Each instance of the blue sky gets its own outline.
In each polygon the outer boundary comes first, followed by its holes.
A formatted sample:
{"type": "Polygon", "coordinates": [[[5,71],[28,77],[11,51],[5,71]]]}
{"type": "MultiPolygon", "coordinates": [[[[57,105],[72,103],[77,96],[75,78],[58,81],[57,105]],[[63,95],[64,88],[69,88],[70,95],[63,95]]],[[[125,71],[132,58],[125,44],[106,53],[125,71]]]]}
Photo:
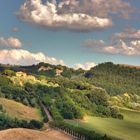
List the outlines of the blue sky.
{"type": "MultiPolygon", "coordinates": [[[[74,22],[70,25],[66,22],[59,21],[59,27],[52,25],[51,26],[45,21],[44,26],[40,20],[36,24],[36,20],[31,18],[30,16],[26,17],[25,11],[21,11],[20,7],[25,3],[25,0],[15,0],[13,1],[8,0],[4,1],[0,1],[0,19],[1,17],[0,26],[0,55],[1,53],[0,59],[1,63],[11,63],[11,61],[19,64],[21,60],[15,60],[11,54],[10,59],[8,55],[10,53],[16,53],[22,49],[27,51],[29,55],[36,54],[40,51],[44,56],[52,58],[53,56],[56,60],[52,64],[59,63],[59,59],[63,60],[66,65],[70,66],[74,66],[74,64],[83,64],[87,62],[98,63],[109,61],[111,61],[115,63],[119,63],[135,65],[140,65],[140,34],[138,34],[140,29],[139,18],[140,20],[140,14],[138,9],[140,8],[140,0],[120,0],[124,5],[129,3],[129,6],[124,7],[125,10],[119,9],[123,11],[119,14],[119,10],[114,13],[111,13],[111,4],[110,7],[110,12],[105,15],[104,17],[98,13],[98,9],[96,9],[97,15],[95,13],[94,7],[87,11],[92,11],[94,14],[89,14],[85,9],[85,4],[79,4],[82,8],[78,11],[76,10],[69,14],[69,6],[71,9],[72,5],[68,5],[67,4],[68,8],[61,8],[62,14],[66,14],[70,17],[73,13],[79,14],[83,13],[91,17],[105,18],[112,21],[112,25],[108,24],[107,27],[94,27],[89,23],[89,28],[85,27],[84,22],[89,22],[88,20],[83,21],[80,19],[77,27],[74,22]],[[9,38],[16,39],[22,44],[18,47],[11,44],[8,41],[9,38]],[[120,16],[127,16],[127,15],[131,16],[127,19],[120,16]],[[110,37],[115,36],[115,41],[110,37]],[[135,33],[139,35],[139,37],[135,37],[135,33]],[[123,46],[124,45],[129,48],[124,49],[123,46]],[[2,50],[7,50],[8,52],[7,54],[2,50]],[[115,34],[120,33],[119,37],[115,34]],[[134,31],[130,33],[131,29],[134,31]],[[19,12],[17,17],[16,13],[19,12]],[[134,10],[131,12],[131,8],[134,10]],[[100,43],[102,39],[103,43],[100,43]],[[17,51],[11,51],[15,49],[17,51]],[[3,43],[2,39],[5,41],[3,43]],[[134,45],[135,41],[137,43],[134,45]],[[83,31],[83,27],[85,30],[83,31]]],[[[49,16],[48,16],[47,11],[43,17],[47,21],[49,16]]],[[[32,12],[31,5],[27,5],[28,9],[28,12],[32,12]]],[[[45,57],[44,61],[51,63],[51,59],[49,62],[45,57]]],[[[26,62],[27,61],[26,56],[22,56],[26,62]]],[[[32,58],[31,62],[32,62],[37,58],[32,58]]],[[[60,1],[57,1],[57,7],[60,1]]],[[[22,61],[21,63],[25,64],[27,63],[22,61]]],[[[39,59],[34,62],[43,60],[39,59]]],[[[39,4],[39,0],[33,0],[38,2],[39,4]]],[[[42,3],[42,7],[46,4],[42,3]]],[[[32,0],[27,0],[31,3],[32,0]]],[[[16,58],[20,56],[15,55],[16,58]]],[[[107,7],[103,7],[104,10],[107,7]]],[[[89,4],[91,1],[89,0],[89,4]]],[[[93,24],[95,22],[91,22],[93,24]]]]}

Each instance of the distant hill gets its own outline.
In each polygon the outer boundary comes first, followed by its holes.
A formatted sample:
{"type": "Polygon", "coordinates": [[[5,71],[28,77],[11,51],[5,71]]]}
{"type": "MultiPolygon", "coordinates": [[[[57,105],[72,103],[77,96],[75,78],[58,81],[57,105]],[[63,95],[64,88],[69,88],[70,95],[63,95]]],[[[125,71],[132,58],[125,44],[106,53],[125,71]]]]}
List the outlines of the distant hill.
{"type": "Polygon", "coordinates": [[[70,78],[75,75],[76,76],[84,72],[84,70],[75,70],[71,68],[69,68],[65,66],[57,65],[52,65],[47,63],[43,63],[43,62],[36,65],[26,66],[16,66],[8,65],[0,64],[0,71],[2,71],[6,69],[8,69],[16,71],[20,71],[25,72],[29,74],[39,75],[43,75],[49,77],[62,76],[70,78]]]}
{"type": "Polygon", "coordinates": [[[140,66],[137,66],[125,64],[119,64],[119,65],[124,67],[133,68],[140,69],[140,66]]]}
{"type": "Polygon", "coordinates": [[[103,88],[111,95],[115,95],[122,94],[127,92],[131,94],[135,94],[140,95],[140,69],[136,67],[132,66],[120,65],[116,65],[112,63],[109,62],[107,63],[100,64],[90,70],[85,73],[85,77],[88,78],[88,82],[95,85],[103,88]]]}

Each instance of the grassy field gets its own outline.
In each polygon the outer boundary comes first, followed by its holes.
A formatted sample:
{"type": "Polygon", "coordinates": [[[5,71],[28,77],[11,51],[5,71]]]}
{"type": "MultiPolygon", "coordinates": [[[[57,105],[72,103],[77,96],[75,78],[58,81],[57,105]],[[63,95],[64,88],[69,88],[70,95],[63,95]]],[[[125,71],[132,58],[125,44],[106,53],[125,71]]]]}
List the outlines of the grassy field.
{"type": "Polygon", "coordinates": [[[7,114],[11,117],[15,118],[15,117],[20,119],[29,120],[33,119],[38,120],[40,120],[41,119],[40,114],[38,109],[26,106],[22,104],[15,101],[6,99],[4,98],[0,98],[0,105],[2,105],[6,111],[7,114]]]}
{"type": "Polygon", "coordinates": [[[140,140],[140,112],[136,112],[131,110],[126,110],[122,109],[121,111],[124,116],[124,120],[120,120],[111,118],[107,118],[93,117],[89,116],[85,117],[84,121],[68,121],[68,123],[75,125],[80,126],[85,128],[94,130],[96,132],[103,134],[107,134],[109,136],[113,137],[114,139],[129,140],[140,140]]]}
{"type": "Polygon", "coordinates": [[[0,140],[76,140],[70,136],[63,133],[63,132],[52,129],[44,131],[31,130],[27,129],[17,128],[13,128],[15,129],[11,129],[0,131],[0,140]]]}

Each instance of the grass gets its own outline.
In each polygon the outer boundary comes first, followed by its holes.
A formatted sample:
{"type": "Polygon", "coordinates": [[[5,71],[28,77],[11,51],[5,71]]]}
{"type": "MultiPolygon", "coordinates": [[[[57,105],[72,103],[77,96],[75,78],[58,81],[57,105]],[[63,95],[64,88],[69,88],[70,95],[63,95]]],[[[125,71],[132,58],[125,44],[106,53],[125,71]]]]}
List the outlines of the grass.
{"type": "Polygon", "coordinates": [[[41,118],[39,114],[40,114],[38,109],[30,107],[27,106],[12,100],[7,99],[3,98],[0,98],[0,103],[4,108],[6,111],[6,112],[10,117],[15,118],[15,117],[19,119],[28,120],[34,119],[37,120],[41,120],[41,118]]]}
{"type": "Polygon", "coordinates": [[[15,129],[11,129],[0,131],[0,140],[73,140],[75,139],[70,136],[63,133],[63,132],[52,129],[43,131],[33,130],[29,129],[17,128],[13,128],[15,129]]]}
{"type": "Polygon", "coordinates": [[[125,109],[121,109],[120,107],[120,110],[123,115],[125,120],[136,123],[139,123],[140,125],[140,111],[133,110],[124,108],[125,109]]]}
{"type": "Polygon", "coordinates": [[[84,121],[69,121],[67,122],[74,125],[78,125],[80,126],[88,129],[93,130],[96,132],[103,134],[108,134],[106,135],[110,136],[115,139],[128,140],[140,140],[140,112],[138,112],[130,110],[126,110],[122,109],[121,111],[124,116],[124,120],[121,120],[110,118],[93,117],[89,116],[85,117],[84,121]]]}

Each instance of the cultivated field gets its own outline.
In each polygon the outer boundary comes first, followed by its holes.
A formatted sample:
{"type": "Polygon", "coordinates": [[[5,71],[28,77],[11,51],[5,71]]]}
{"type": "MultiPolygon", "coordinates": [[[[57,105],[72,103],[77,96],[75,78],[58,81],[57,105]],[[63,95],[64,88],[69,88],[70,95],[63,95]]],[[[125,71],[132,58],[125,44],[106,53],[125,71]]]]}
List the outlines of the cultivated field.
{"type": "Polygon", "coordinates": [[[40,120],[41,118],[39,112],[39,110],[35,108],[29,107],[15,101],[6,99],[4,98],[0,98],[0,105],[2,105],[6,111],[7,114],[11,117],[15,118],[15,117],[19,119],[32,120],[30,119],[40,120]]]}
{"type": "Polygon", "coordinates": [[[109,136],[113,137],[114,139],[129,140],[140,140],[140,112],[138,112],[130,110],[121,110],[121,111],[124,116],[124,120],[120,120],[111,118],[107,118],[93,117],[89,116],[85,117],[84,121],[76,121],[76,124],[75,121],[67,121],[70,123],[74,125],[80,126],[85,128],[94,130],[99,133],[103,134],[107,134],[109,136]]]}

